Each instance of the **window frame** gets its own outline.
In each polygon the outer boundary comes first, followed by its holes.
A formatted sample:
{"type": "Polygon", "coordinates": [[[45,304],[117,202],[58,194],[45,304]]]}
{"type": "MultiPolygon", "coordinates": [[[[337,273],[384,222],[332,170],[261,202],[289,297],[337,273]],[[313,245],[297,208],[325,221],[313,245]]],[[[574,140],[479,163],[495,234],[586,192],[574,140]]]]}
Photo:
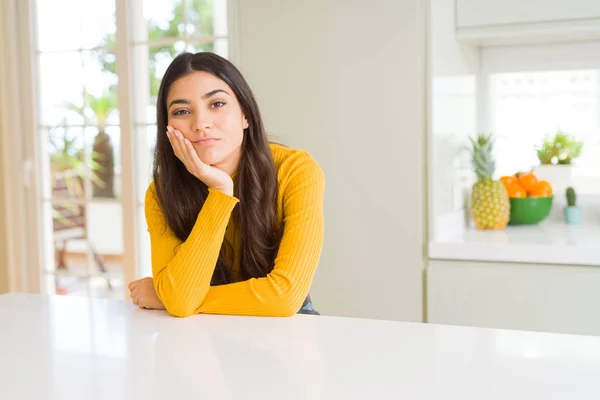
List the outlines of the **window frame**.
{"type": "MultiPolygon", "coordinates": [[[[45,292],[44,246],[47,239],[43,237],[41,178],[39,127],[40,105],[36,95],[39,91],[37,56],[36,51],[36,0],[4,0],[0,16],[4,26],[1,36],[3,46],[0,61],[0,82],[13,82],[0,91],[0,116],[11,116],[10,127],[5,119],[1,120],[0,138],[2,145],[2,179],[5,191],[4,211],[6,215],[7,255],[9,271],[9,290],[37,293],[45,292]],[[19,131],[21,135],[9,135],[9,131],[19,131]],[[33,114],[22,110],[35,110],[33,114]]],[[[141,27],[132,25],[136,23],[135,12],[141,12],[142,0],[114,0],[116,9],[116,39],[114,48],[119,85],[117,90],[120,121],[121,182],[122,188],[119,200],[123,214],[123,272],[125,298],[129,298],[126,283],[139,277],[138,249],[141,232],[138,231],[138,204],[135,191],[136,169],[135,139],[137,126],[132,115],[136,99],[132,85],[133,68],[132,51],[135,44],[130,39],[132,30],[141,27]]],[[[227,35],[229,59],[241,69],[239,46],[239,0],[227,0],[227,35]]]]}

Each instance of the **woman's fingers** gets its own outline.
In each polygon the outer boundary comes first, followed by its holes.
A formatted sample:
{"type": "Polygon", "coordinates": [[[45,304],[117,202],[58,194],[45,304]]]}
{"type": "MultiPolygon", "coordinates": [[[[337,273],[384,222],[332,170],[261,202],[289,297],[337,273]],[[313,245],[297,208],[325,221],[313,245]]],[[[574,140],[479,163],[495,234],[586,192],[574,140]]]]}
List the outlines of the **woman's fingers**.
{"type": "Polygon", "coordinates": [[[190,173],[191,173],[200,179],[207,166],[199,157],[193,145],[189,139],[185,138],[181,132],[169,126],[168,129],[168,134],[176,156],[182,161],[190,173]]]}
{"type": "Polygon", "coordinates": [[[191,145],[188,139],[186,139],[180,131],[170,128],[168,135],[169,135],[172,147],[173,147],[175,155],[180,159],[188,171],[193,174],[197,176],[197,171],[194,170],[199,169],[194,162],[188,149],[187,142],[191,145]]]}
{"type": "Polygon", "coordinates": [[[134,304],[138,305],[139,301],[139,294],[138,287],[134,287],[131,292],[131,297],[134,304]]]}
{"type": "Polygon", "coordinates": [[[182,133],[168,125],[167,130],[169,139],[175,154],[184,165],[188,171],[198,179],[205,183],[210,188],[215,188],[229,194],[232,190],[233,183],[229,174],[224,171],[203,162],[196,151],[191,141],[184,137],[182,133]]]}
{"type": "Polygon", "coordinates": [[[175,132],[171,130],[172,131],[167,131],[167,137],[168,137],[172,147],[176,157],[183,161],[181,157],[181,147],[179,144],[179,140],[177,139],[177,135],[175,135],[175,132]]]}
{"type": "Polygon", "coordinates": [[[128,286],[128,290],[129,288],[130,292],[139,284],[139,280],[134,280],[136,281],[132,281],[128,286]]]}
{"type": "Polygon", "coordinates": [[[167,131],[167,134],[175,155],[185,164],[185,159],[184,161],[181,143],[176,132],[176,131],[169,127],[167,131]]]}
{"type": "Polygon", "coordinates": [[[203,176],[206,166],[201,160],[198,155],[193,145],[188,139],[183,139],[185,140],[184,144],[186,151],[186,157],[191,165],[193,169],[193,173],[198,177],[203,176]]]}

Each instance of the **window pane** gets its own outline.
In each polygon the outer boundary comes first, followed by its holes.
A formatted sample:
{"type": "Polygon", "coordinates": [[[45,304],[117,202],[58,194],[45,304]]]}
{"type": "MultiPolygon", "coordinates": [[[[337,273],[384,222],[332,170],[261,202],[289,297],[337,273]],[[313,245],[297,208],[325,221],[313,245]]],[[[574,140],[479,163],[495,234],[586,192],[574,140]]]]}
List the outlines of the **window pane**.
{"type": "Polygon", "coordinates": [[[156,98],[162,77],[163,77],[166,70],[174,58],[180,53],[185,51],[185,43],[181,41],[182,42],[177,42],[172,45],[154,47],[150,47],[149,52],[150,91],[151,104],[156,106],[156,98]]]}
{"type": "Polygon", "coordinates": [[[168,45],[164,45],[152,47],[145,45],[136,45],[133,49],[134,69],[140,73],[133,75],[133,86],[135,101],[133,105],[133,113],[136,124],[145,124],[156,122],[156,102],[161,80],[167,68],[175,56],[185,50],[185,45],[183,41],[168,45]]]}
{"type": "Polygon", "coordinates": [[[80,198],[98,197],[109,198],[118,197],[120,193],[120,137],[119,126],[108,126],[101,130],[96,127],[80,127],[58,126],[53,128],[43,129],[41,134],[42,166],[42,198],[46,200],[53,198],[80,198]]]}
{"type": "Polygon", "coordinates": [[[39,0],[36,2],[37,26],[37,35],[38,49],[41,51],[76,50],[80,47],[82,34],[81,23],[83,2],[80,0],[39,0]]]}
{"type": "Polygon", "coordinates": [[[87,169],[85,161],[84,140],[83,129],[79,127],[59,126],[45,131],[45,146],[48,153],[47,159],[50,165],[42,165],[42,168],[47,168],[49,177],[50,197],[54,199],[84,199],[84,178],[87,173],[87,169]]]}
{"type": "Polygon", "coordinates": [[[88,203],[66,199],[52,201],[52,235],[45,236],[51,240],[47,247],[47,260],[54,258],[55,262],[45,262],[46,271],[54,271],[57,294],[83,295],[87,296],[121,298],[123,293],[123,283],[122,279],[123,261],[122,213],[120,204],[116,201],[92,200],[88,203]]]}
{"type": "Polygon", "coordinates": [[[109,52],[87,52],[82,52],[82,65],[83,83],[85,92],[84,96],[85,104],[84,109],[80,110],[86,117],[87,124],[92,124],[98,126],[103,126],[108,124],[115,125],[119,123],[117,96],[117,85],[118,81],[116,73],[112,70],[115,57],[113,53],[109,52]]]}
{"type": "Polygon", "coordinates": [[[137,37],[137,41],[151,42],[168,38],[179,38],[212,36],[226,36],[228,31],[227,22],[227,11],[226,0],[176,0],[172,1],[154,0],[145,0],[143,8],[144,19],[147,24],[147,37],[137,37]]]}
{"type": "Polygon", "coordinates": [[[83,83],[82,60],[80,52],[69,52],[65,53],[39,54],[39,78],[40,96],[39,100],[41,112],[40,123],[46,126],[55,126],[66,121],[69,125],[83,124],[83,118],[78,110],[82,105],[83,83]]]}
{"type": "Polygon", "coordinates": [[[225,58],[228,58],[228,39],[218,39],[215,41],[200,43],[189,43],[186,47],[186,51],[193,53],[202,52],[213,52],[225,58]]]}
{"type": "Polygon", "coordinates": [[[109,43],[113,40],[116,31],[115,0],[104,1],[90,0],[79,2],[84,4],[84,10],[81,21],[82,22],[81,43],[82,48],[87,49],[105,45],[109,43]]]}
{"type": "Polygon", "coordinates": [[[40,129],[39,136],[39,153],[40,159],[38,160],[41,167],[40,170],[41,198],[48,201],[51,197],[52,181],[52,177],[50,165],[50,160],[53,152],[56,151],[56,147],[51,142],[49,137],[50,133],[49,129],[40,129]]]}
{"type": "Polygon", "coordinates": [[[227,36],[227,11],[226,0],[188,0],[188,6],[186,10],[186,29],[188,36],[192,37],[211,36],[227,36]]]}
{"type": "Polygon", "coordinates": [[[139,150],[136,155],[136,183],[137,217],[138,252],[138,260],[137,277],[152,276],[151,262],[150,257],[151,253],[149,235],[147,231],[147,226],[144,209],[145,194],[149,185],[152,180],[152,166],[157,135],[156,125],[138,127],[136,137],[138,141],[136,145],[139,150]]]}
{"type": "Polygon", "coordinates": [[[38,49],[43,52],[50,51],[76,50],[81,48],[88,49],[102,45],[106,42],[105,38],[109,35],[114,35],[116,29],[115,10],[115,1],[69,0],[38,0],[36,4],[38,49]]]}
{"type": "Polygon", "coordinates": [[[54,198],[79,198],[85,189],[89,179],[92,196],[110,197],[97,195],[98,186],[104,187],[103,182],[113,181],[114,197],[118,196],[120,164],[120,154],[119,131],[118,127],[108,127],[100,133],[96,127],[79,127],[60,126],[41,130],[42,199],[47,200],[54,198]],[[114,178],[111,178],[111,164],[114,171],[114,178]],[[112,145],[113,155],[109,151],[112,145]]]}
{"type": "Polygon", "coordinates": [[[157,130],[156,125],[145,126],[139,127],[136,134],[136,148],[140,150],[136,154],[136,182],[137,216],[138,254],[138,260],[137,277],[152,276],[151,262],[150,257],[151,253],[149,235],[147,231],[147,225],[145,217],[144,208],[145,195],[148,187],[152,179],[152,171],[157,135],[157,130]]]}
{"type": "Polygon", "coordinates": [[[600,168],[599,146],[600,142],[600,70],[572,70],[570,71],[552,71],[493,74],[490,79],[490,94],[491,98],[490,117],[490,130],[498,135],[497,149],[498,175],[513,174],[518,171],[528,170],[539,163],[534,147],[540,144],[546,135],[554,135],[559,129],[573,135],[584,142],[583,150],[581,156],[573,161],[574,166],[589,168],[600,168]]]}
{"type": "Polygon", "coordinates": [[[184,32],[183,19],[183,4],[181,0],[144,0],[143,7],[144,18],[147,22],[148,34],[148,40],[150,41],[165,38],[170,38],[182,36],[184,32]]]}
{"type": "MultiPolygon", "coordinates": [[[[43,261],[41,267],[42,271],[55,271],[55,262],[56,258],[54,252],[53,234],[54,228],[54,215],[53,206],[50,201],[43,201],[41,205],[41,214],[43,234],[42,237],[44,238],[43,245],[43,261]]],[[[45,288],[50,293],[54,293],[54,289],[53,284],[45,288]]]]}
{"type": "Polygon", "coordinates": [[[86,286],[81,287],[79,276],[83,276],[88,273],[86,249],[80,251],[82,239],[86,237],[86,203],[63,199],[44,203],[50,205],[51,221],[51,235],[45,236],[46,242],[47,259],[51,257],[55,260],[51,264],[47,262],[43,271],[49,273],[54,279],[53,285],[46,290],[53,290],[57,294],[79,293],[81,295],[87,295],[86,286]],[[77,289],[73,289],[73,285],[77,285],[77,289]]]}
{"type": "Polygon", "coordinates": [[[116,126],[110,126],[100,130],[96,129],[90,132],[90,140],[92,144],[91,155],[91,165],[94,179],[92,181],[92,196],[95,198],[116,198],[120,196],[120,181],[121,173],[120,150],[120,129],[116,126]]]}
{"type": "Polygon", "coordinates": [[[136,154],[136,199],[138,204],[143,204],[145,199],[145,193],[152,179],[152,172],[157,133],[157,129],[155,125],[151,125],[137,128],[135,148],[140,150],[136,154]]]}

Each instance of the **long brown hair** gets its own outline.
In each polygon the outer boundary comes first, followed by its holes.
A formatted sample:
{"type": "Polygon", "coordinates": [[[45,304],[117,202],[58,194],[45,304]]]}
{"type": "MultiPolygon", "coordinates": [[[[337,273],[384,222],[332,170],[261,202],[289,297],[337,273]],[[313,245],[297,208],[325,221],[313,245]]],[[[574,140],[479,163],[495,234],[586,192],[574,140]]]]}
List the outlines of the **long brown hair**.
{"type": "MultiPolygon", "coordinates": [[[[157,141],[154,160],[153,176],[158,200],[170,228],[180,240],[185,241],[190,234],[208,194],[208,188],[204,183],[189,173],[181,161],[176,157],[165,133],[168,119],[166,102],[171,85],[178,79],[194,71],[205,71],[223,80],[234,92],[249,126],[245,129],[240,160],[235,183],[234,194],[239,200],[232,214],[236,225],[241,233],[241,243],[240,266],[243,279],[263,277],[272,271],[281,236],[281,227],[277,225],[277,180],[274,162],[257,103],[249,86],[238,69],[229,61],[213,53],[203,52],[194,54],[182,53],[175,58],[166,71],[159,89],[157,101],[157,141]]],[[[224,240],[211,282],[212,286],[231,283],[232,245],[224,240]]]]}

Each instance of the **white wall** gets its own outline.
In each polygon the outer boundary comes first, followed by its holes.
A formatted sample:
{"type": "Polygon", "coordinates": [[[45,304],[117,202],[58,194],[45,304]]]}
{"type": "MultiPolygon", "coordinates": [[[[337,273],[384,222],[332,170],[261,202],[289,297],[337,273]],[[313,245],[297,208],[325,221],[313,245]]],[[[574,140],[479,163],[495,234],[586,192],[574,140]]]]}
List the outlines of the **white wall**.
{"type": "Polygon", "coordinates": [[[458,43],[455,39],[455,0],[430,0],[431,18],[431,24],[430,28],[431,32],[432,70],[434,76],[451,76],[470,75],[476,73],[479,68],[479,52],[477,47],[458,43]]]}
{"type": "Polygon", "coordinates": [[[323,167],[327,181],[325,199],[326,235],[323,255],[311,292],[317,308],[325,314],[418,321],[422,320],[422,285],[425,200],[423,196],[424,135],[424,14],[419,0],[381,0],[375,1],[321,0],[242,0],[239,5],[241,68],[257,97],[269,132],[283,144],[308,150],[323,167]]]}
{"type": "MultiPolygon", "coordinates": [[[[469,157],[463,148],[468,142],[467,136],[477,133],[477,100],[479,61],[479,50],[474,46],[458,43],[455,39],[455,7],[454,0],[431,0],[431,31],[430,42],[431,71],[430,150],[430,170],[429,174],[431,179],[430,196],[431,215],[430,222],[430,239],[436,237],[441,230],[449,228],[443,226],[444,216],[455,213],[463,213],[465,190],[471,185],[469,157]]],[[[451,222],[456,224],[456,219],[452,218],[451,222]]]]}
{"type": "Polygon", "coordinates": [[[496,26],[522,24],[539,24],[551,22],[557,22],[587,20],[600,17],[600,3],[596,0],[529,0],[525,1],[519,0],[457,0],[459,11],[457,21],[458,25],[471,27],[486,26],[496,26]]]}

